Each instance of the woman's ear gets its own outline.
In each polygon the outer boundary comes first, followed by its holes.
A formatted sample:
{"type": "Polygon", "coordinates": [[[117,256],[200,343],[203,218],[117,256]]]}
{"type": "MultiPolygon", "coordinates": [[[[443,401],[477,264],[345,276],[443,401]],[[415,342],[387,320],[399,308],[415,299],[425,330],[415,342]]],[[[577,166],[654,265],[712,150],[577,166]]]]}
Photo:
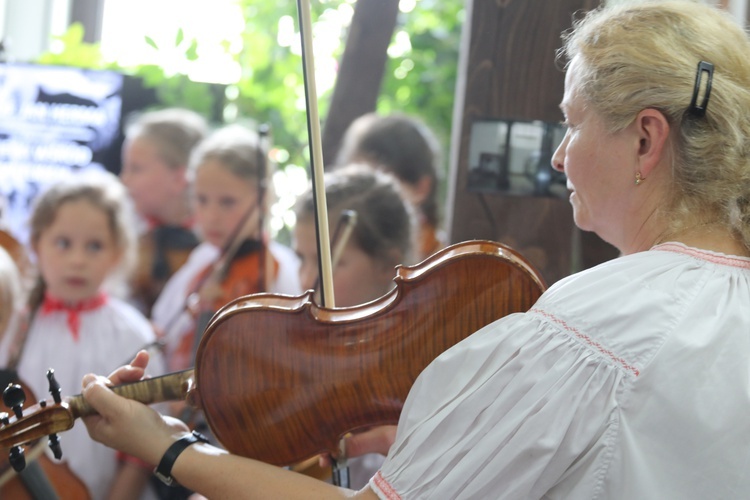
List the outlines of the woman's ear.
{"type": "Polygon", "coordinates": [[[670,126],[666,118],[662,112],[652,108],[648,108],[641,111],[636,118],[635,124],[639,139],[638,157],[639,161],[638,172],[646,179],[662,161],[668,150],[666,146],[669,139],[670,131],[670,126]]]}

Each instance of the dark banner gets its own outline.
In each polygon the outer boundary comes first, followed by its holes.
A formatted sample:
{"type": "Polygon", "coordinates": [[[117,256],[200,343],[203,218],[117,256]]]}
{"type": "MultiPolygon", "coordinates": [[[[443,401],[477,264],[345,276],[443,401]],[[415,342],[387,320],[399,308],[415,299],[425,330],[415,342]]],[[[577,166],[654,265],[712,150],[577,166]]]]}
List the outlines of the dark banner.
{"type": "Polygon", "coordinates": [[[117,72],[27,64],[0,64],[0,197],[1,223],[22,241],[26,242],[28,214],[36,194],[49,184],[83,171],[113,169],[106,159],[119,155],[123,101],[123,75],[117,72]]]}

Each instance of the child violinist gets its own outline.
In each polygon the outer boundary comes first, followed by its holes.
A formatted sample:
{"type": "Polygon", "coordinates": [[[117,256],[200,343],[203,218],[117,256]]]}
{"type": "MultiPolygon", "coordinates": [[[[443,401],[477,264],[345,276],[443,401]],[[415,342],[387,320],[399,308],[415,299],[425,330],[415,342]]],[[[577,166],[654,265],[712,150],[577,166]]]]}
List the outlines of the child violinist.
{"type": "MultiPolygon", "coordinates": [[[[400,264],[409,265],[413,260],[413,236],[415,225],[415,215],[410,205],[403,198],[400,187],[393,176],[373,169],[366,165],[350,165],[325,174],[325,188],[331,238],[332,257],[335,261],[332,273],[335,303],[336,307],[354,306],[376,299],[388,292],[394,285],[395,267],[400,264]],[[342,230],[347,223],[351,223],[351,232],[342,230]],[[353,222],[347,221],[348,216],[355,218],[353,222]]],[[[295,211],[297,220],[293,231],[293,246],[301,261],[300,280],[304,289],[317,289],[318,277],[318,249],[314,224],[315,209],[311,189],[298,199],[295,211]]]]}
{"type": "Polygon", "coordinates": [[[207,124],[202,116],[188,109],[171,108],[145,112],[127,127],[122,152],[122,167],[120,178],[127,188],[140,219],[139,247],[137,264],[130,280],[132,302],[148,316],[155,301],[169,277],[185,262],[190,252],[199,242],[194,230],[194,220],[190,203],[187,175],[187,165],[191,151],[207,135],[207,124]]]}
{"type": "MultiPolygon", "coordinates": [[[[35,255],[38,278],[29,298],[30,324],[26,330],[14,336],[6,336],[0,344],[0,365],[6,366],[11,352],[18,353],[17,360],[12,360],[19,376],[38,398],[48,394],[47,370],[53,367],[55,376],[63,391],[77,392],[76,380],[92,369],[111,370],[133,353],[155,341],[154,331],[145,317],[134,308],[111,293],[124,278],[135,249],[133,214],[124,188],[114,175],[108,173],[80,174],[69,181],[53,185],[36,200],[30,223],[30,244],[35,255]]],[[[63,461],[86,485],[92,498],[115,498],[111,495],[125,493],[122,488],[112,492],[112,486],[118,475],[140,478],[140,482],[126,482],[132,489],[130,498],[137,498],[148,477],[135,464],[113,450],[93,443],[87,436],[84,428],[76,426],[62,438],[63,461]]],[[[157,364],[149,372],[158,375],[161,370],[158,355],[157,364]]]]}
{"type": "Polygon", "coordinates": [[[440,144],[433,131],[417,118],[409,115],[398,113],[383,115],[368,113],[354,120],[345,133],[336,164],[345,165],[355,162],[363,162],[393,175],[398,179],[406,199],[415,206],[418,218],[416,256],[417,260],[423,260],[446,245],[447,237],[440,228],[439,201],[439,180],[440,144]]]}
{"type": "MultiPolygon", "coordinates": [[[[406,201],[398,182],[393,176],[363,164],[340,167],[325,174],[326,203],[331,232],[333,294],[336,307],[356,306],[379,298],[394,287],[395,267],[400,264],[407,265],[413,263],[414,238],[416,216],[410,203],[406,201]],[[350,230],[345,230],[346,224],[351,224],[350,230]]],[[[298,199],[295,211],[297,219],[293,234],[293,246],[300,259],[300,281],[304,288],[318,290],[318,248],[314,224],[315,208],[311,189],[298,199]]],[[[363,487],[383,462],[384,455],[372,453],[351,459],[348,464],[350,471],[350,486],[356,489],[363,487]]],[[[326,477],[317,470],[308,469],[305,473],[321,478],[326,477]]],[[[329,465],[328,459],[323,458],[320,465],[329,465]]]]}
{"type": "Polygon", "coordinates": [[[193,366],[196,346],[207,320],[219,308],[234,298],[263,291],[294,294],[300,291],[297,274],[298,260],[291,250],[268,239],[262,227],[267,197],[265,190],[266,157],[257,134],[240,125],[230,125],[214,132],[195,149],[189,164],[189,174],[192,185],[192,198],[196,225],[203,242],[193,250],[185,265],[169,280],[153,308],[152,321],[161,334],[170,371],[185,369],[193,366]]]}

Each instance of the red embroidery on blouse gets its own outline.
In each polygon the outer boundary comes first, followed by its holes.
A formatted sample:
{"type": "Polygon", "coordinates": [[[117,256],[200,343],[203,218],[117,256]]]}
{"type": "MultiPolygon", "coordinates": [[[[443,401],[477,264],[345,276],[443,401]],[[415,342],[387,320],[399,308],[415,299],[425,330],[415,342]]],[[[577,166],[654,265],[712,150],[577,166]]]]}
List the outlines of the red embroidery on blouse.
{"type": "Polygon", "coordinates": [[[379,470],[375,475],[373,479],[376,485],[385,496],[390,499],[395,500],[401,500],[401,497],[383,477],[379,470]]]}
{"type": "Polygon", "coordinates": [[[651,250],[667,251],[684,254],[693,257],[718,264],[747,269],[750,269],[750,259],[734,256],[721,255],[686,246],[679,243],[666,243],[655,246],[651,250]]]}
{"type": "Polygon", "coordinates": [[[638,376],[640,371],[634,366],[630,364],[625,360],[590,337],[584,334],[577,329],[569,325],[563,320],[551,314],[536,308],[532,308],[530,311],[535,312],[560,325],[568,331],[572,333],[577,337],[607,356],[619,364],[627,370],[638,376]]]}

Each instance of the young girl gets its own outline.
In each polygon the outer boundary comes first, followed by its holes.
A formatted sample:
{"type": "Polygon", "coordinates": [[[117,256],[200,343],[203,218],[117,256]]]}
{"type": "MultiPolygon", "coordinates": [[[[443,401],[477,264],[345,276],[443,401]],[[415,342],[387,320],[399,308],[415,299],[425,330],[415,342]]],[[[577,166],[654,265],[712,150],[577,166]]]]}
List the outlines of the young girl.
{"type": "Polygon", "coordinates": [[[337,160],[338,164],[344,165],[354,162],[364,162],[393,175],[398,179],[405,197],[417,208],[418,218],[418,226],[416,256],[419,261],[425,259],[446,245],[446,236],[440,229],[440,220],[438,202],[439,164],[440,160],[440,145],[433,132],[423,123],[415,117],[399,113],[383,116],[373,113],[368,113],[355,120],[346,131],[337,160]]]}
{"type": "MultiPolygon", "coordinates": [[[[394,287],[395,265],[412,263],[413,240],[416,218],[410,204],[405,201],[398,183],[392,176],[364,165],[350,165],[338,169],[325,175],[326,201],[332,240],[333,266],[333,292],[336,308],[354,306],[377,299],[394,287]],[[344,231],[339,221],[346,220],[347,216],[355,219],[350,232],[344,231]]],[[[297,222],[294,228],[293,245],[301,261],[300,280],[304,288],[318,290],[318,250],[314,220],[315,208],[312,197],[312,191],[308,191],[299,198],[296,209],[297,222]]],[[[356,489],[363,487],[383,462],[385,456],[378,454],[367,454],[349,461],[350,486],[356,489]]],[[[321,478],[326,475],[308,469],[305,473],[321,478]]],[[[325,456],[321,461],[322,465],[329,464],[325,456]]]]}
{"type": "Polygon", "coordinates": [[[127,188],[141,219],[140,227],[138,261],[131,280],[132,301],[148,316],[155,301],[169,277],[185,262],[190,252],[199,242],[193,230],[194,222],[188,194],[187,165],[191,151],[207,134],[207,126],[203,117],[187,109],[173,108],[143,113],[134,123],[127,127],[125,140],[122,151],[122,167],[120,178],[127,188]]]}
{"type": "MultiPolygon", "coordinates": [[[[412,263],[414,216],[412,209],[403,199],[400,188],[393,177],[364,165],[351,165],[326,174],[325,179],[327,205],[331,238],[344,237],[347,233],[337,228],[343,217],[353,213],[356,220],[344,245],[339,245],[340,241],[331,241],[332,254],[336,253],[334,249],[340,247],[342,251],[332,257],[337,261],[332,271],[335,306],[342,307],[358,305],[375,299],[385,294],[392,288],[396,265],[412,263]]],[[[297,222],[294,228],[293,245],[301,261],[300,281],[304,289],[317,289],[318,275],[318,252],[314,218],[315,210],[311,190],[300,197],[296,209],[297,222]]]]}
{"type": "Polygon", "coordinates": [[[153,309],[152,320],[162,338],[170,372],[193,366],[196,347],[207,321],[216,310],[231,300],[240,296],[263,291],[294,294],[300,291],[297,273],[298,262],[292,251],[274,242],[268,242],[261,225],[262,216],[267,200],[264,193],[266,160],[257,135],[243,127],[235,125],[219,129],[198,146],[190,160],[189,171],[196,224],[203,241],[191,254],[187,262],[168,282],[153,309]]]}
{"type": "MultiPolygon", "coordinates": [[[[134,249],[133,215],[124,189],[115,176],[107,173],[81,174],[69,181],[52,186],[37,199],[31,218],[30,243],[36,257],[39,278],[28,302],[32,316],[28,329],[18,335],[5,337],[0,345],[0,366],[5,366],[11,352],[18,352],[16,368],[19,376],[39,399],[48,397],[47,369],[52,368],[64,394],[75,394],[79,391],[78,380],[92,369],[111,370],[133,353],[155,341],[155,335],[148,321],[135,309],[107,292],[129,267],[134,249]]],[[[87,436],[84,427],[76,426],[61,439],[63,458],[73,472],[84,481],[93,499],[109,498],[110,493],[123,494],[122,487],[114,492],[110,491],[117,474],[132,475],[135,466],[129,462],[118,463],[119,458],[115,451],[93,443],[87,436]]],[[[150,372],[157,374],[162,371],[158,360],[150,372]]],[[[141,473],[141,484],[145,484],[146,475],[141,473]]]]}

